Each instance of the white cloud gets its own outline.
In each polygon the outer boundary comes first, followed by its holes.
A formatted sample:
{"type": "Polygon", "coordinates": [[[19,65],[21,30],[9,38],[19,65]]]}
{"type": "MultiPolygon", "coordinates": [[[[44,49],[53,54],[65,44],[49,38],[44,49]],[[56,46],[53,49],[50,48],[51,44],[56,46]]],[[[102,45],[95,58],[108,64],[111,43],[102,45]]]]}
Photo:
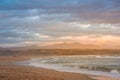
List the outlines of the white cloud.
{"type": "Polygon", "coordinates": [[[45,35],[37,33],[34,33],[35,37],[38,38],[49,38],[50,36],[45,35]]]}
{"type": "Polygon", "coordinates": [[[72,22],[68,24],[75,27],[78,27],[87,28],[91,26],[91,24],[82,24],[79,22],[72,22]]]}

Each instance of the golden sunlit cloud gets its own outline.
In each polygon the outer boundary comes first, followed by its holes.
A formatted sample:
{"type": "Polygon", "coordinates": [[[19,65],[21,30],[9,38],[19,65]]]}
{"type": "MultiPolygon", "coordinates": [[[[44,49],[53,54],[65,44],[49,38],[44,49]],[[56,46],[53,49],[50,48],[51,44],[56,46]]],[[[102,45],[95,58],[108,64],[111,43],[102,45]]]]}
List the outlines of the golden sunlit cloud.
{"type": "Polygon", "coordinates": [[[44,46],[45,46],[57,44],[66,43],[76,43],[87,44],[91,44],[100,46],[104,48],[105,47],[109,47],[113,48],[120,47],[119,44],[120,46],[120,41],[119,43],[120,39],[120,38],[116,36],[112,36],[110,35],[106,36],[102,35],[96,36],[93,35],[89,36],[71,36],[61,37],[57,37],[55,38],[54,36],[54,40],[52,36],[50,40],[52,41],[40,42],[42,41],[26,41],[19,44],[20,45],[29,45],[27,46],[31,45],[44,46]],[[56,38],[56,42],[55,40],[56,38]]]}

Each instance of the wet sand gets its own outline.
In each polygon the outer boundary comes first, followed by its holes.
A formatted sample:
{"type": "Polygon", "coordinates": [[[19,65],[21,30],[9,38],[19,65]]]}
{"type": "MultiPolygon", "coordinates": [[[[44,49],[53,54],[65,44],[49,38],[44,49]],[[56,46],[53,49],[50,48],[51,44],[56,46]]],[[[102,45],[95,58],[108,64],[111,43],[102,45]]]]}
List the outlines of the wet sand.
{"type": "Polygon", "coordinates": [[[52,70],[40,68],[26,67],[20,66],[16,66],[8,65],[10,66],[6,65],[1,65],[0,68],[0,80],[94,80],[90,78],[86,75],[78,74],[64,72],[60,72],[52,70]]]}
{"type": "Polygon", "coordinates": [[[120,80],[120,78],[115,78],[103,76],[96,76],[92,77],[93,79],[98,80],[120,80]]]}
{"type": "Polygon", "coordinates": [[[32,57],[0,57],[0,80],[95,80],[93,79],[92,79],[86,75],[73,73],[63,72],[56,71],[54,70],[39,68],[34,67],[20,66],[12,64],[12,62],[17,61],[25,60],[30,58],[32,57]]]}
{"type": "Polygon", "coordinates": [[[87,75],[83,74],[72,73],[66,72],[62,72],[48,69],[40,68],[24,66],[20,66],[12,64],[12,62],[26,60],[32,58],[31,56],[26,57],[24,56],[20,57],[0,57],[0,80],[120,80],[120,79],[115,79],[110,77],[94,76],[87,75]]]}

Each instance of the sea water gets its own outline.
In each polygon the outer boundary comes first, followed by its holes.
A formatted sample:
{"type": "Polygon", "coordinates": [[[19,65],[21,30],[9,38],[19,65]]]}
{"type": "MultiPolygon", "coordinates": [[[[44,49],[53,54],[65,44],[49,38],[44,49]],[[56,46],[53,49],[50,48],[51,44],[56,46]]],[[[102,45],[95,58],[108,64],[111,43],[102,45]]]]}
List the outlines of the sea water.
{"type": "Polygon", "coordinates": [[[89,55],[85,56],[58,56],[60,57],[56,56],[52,57],[38,58],[33,58],[30,60],[25,61],[21,62],[18,62],[23,65],[27,65],[37,67],[41,67],[45,68],[52,69],[60,71],[71,72],[84,74],[95,75],[104,76],[115,77],[120,78],[120,56],[100,56],[92,55],[89,55]]]}

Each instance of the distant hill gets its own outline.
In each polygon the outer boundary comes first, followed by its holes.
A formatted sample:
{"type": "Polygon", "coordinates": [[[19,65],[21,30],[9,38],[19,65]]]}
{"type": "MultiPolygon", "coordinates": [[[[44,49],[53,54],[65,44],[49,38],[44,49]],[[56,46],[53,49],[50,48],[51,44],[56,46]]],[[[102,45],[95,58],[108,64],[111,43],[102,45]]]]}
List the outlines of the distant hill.
{"type": "Polygon", "coordinates": [[[100,47],[95,45],[88,44],[74,43],[62,43],[60,44],[56,44],[48,46],[43,46],[39,48],[43,49],[100,49],[100,47]]]}
{"type": "Polygon", "coordinates": [[[38,46],[36,45],[28,46],[14,47],[4,48],[0,48],[0,49],[5,50],[22,50],[35,49],[100,49],[100,47],[95,45],[88,44],[74,43],[60,43],[62,44],[57,44],[46,46],[38,46]]]}
{"type": "Polygon", "coordinates": [[[15,47],[11,47],[5,49],[12,50],[22,50],[35,49],[40,49],[40,47],[36,45],[30,45],[32,46],[27,46],[15,47]]]}
{"type": "Polygon", "coordinates": [[[52,45],[44,46],[40,46],[34,45],[28,46],[14,47],[4,48],[0,47],[0,50],[23,50],[36,49],[120,49],[120,46],[112,46],[106,47],[108,46],[101,46],[103,47],[96,45],[88,44],[74,43],[61,43],[52,45]]]}
{"type": "Polygon", "coordinates": [[[47,55],[120,55],[120,49],[116,50],[117,49],[113,50],[115,49],[106,49],[102,47],[102,48],[96,45],[87,44],[75,43],[60,43],[62,44],[57,44],[46,46],[38,46],[34,45],[30,46],[18,47],[4,48],[0,48],[0,56],[24,56],[22,55],[27,56],[32,56],[47,55]]]}

